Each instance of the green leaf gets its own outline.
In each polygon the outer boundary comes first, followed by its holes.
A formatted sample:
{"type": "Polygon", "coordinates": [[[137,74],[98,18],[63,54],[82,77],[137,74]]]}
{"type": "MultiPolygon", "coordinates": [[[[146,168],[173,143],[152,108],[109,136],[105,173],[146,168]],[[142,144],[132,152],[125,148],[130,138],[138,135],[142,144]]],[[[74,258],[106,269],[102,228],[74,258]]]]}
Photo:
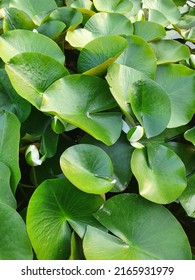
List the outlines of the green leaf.
{"type": "Polygon", "coordinates": [[[51,126],[51,122],[50,122],[45,126],[41,140],[40,150],[41,154],[48,158],[53,157],[55,154],[56,153],[59,136],[52,130],[51,126]]]}
{"type": "Polygon", "coordinates": [[[111,145],[115,143],[119,137],[122,129],[122,124],[121,113],[117,112],[105,112],[105,110],[111,109],[116,106],[116,104],[110,93],[107,83],[103,80],[95,76],[81,75],[77,74],[67,76],[55,82],[45,91],[41,108],[42,112],[47,112],[57,116],[61,119],[66,121],[82,129],[107,145],[111,145]]]}
{"type": "Polygon", "coordinates": [[[195,105],[195,98],[194,94],[195,88],[195,71],[183,65],[173,64],[169,65],[164,65],[158,66],[156,77],[156,82],[165,90],[169,97],[171,102],[171,118],[168,127],[171,128],[181,126],[187,124],[191,119],[194,114],[195,110],[194,111],[195,105]]]}
{"type": "Polygon", "coordinates": [[[179,201],[184,209],[188,215],[190,217],[195,218],[195,175],[192,175],[188,180],[188,182],[187,187],[179,198],[179,201]]]}
{"type": "Polygon", "coordinates": [[[37,108],[40,109],[43,97],[44,91],[54,82],[64,76],[69,74],[65,67],[59,62],[51,57],[44,54],[32,52],[24,52],[26,53],[19,54],[15,56],[6,64],[5,68],[11,82],[14,88],[20,96],[28,101],[37,108]],[[23,85],[21,88],[21,84],[23,85]]]}
{"type": "Polygon", "coordinates": [[[28,14],[31,18],[35,16],[36,15],[40,14],[43,12],[48,12],[53,9],[57,8],[57,5],[55,1],[53,0],[33,0],[34,1],[28,0],[10,0],[10,6],[21,10],[28,14]]]}
{"type": "Polygon", "coordinates": [[[132,112],[130,106],[129,94],[132,89],[133,83],[137,81],[142,79],[146,79],[147,77],[145,74],[139,71],[127,66],[118,64],[117,63],[113,63],[108,69],[107,76],[106,74],[106,79],[110,87],[110,90],[113,96],[117,102],[123,112],[130,121],[133,120],[131,116],[132,112]]]}
{"type": "Polygon", "coordinates": [[[195,126],[185,132],[184,134],[184,138],[188,141],[190,141],[195,147],[195,126]]]}
{"type": "Polygon", "coordinates": [[[111,13],[120,13],[124,14],[130,12],[133,6],[133,3],[131,1],[127,0],[114,0],[110,1],[98,0],[93,0],[94,5],[97,10],[100,11],[111,13]]]}
{"type": "Polygon", "coordinates": [[[152,41],[157,40],[163,38],[166,34],[165,30],[162,25],[158,24],[154,22],[146,21],[137,21],[133,23],[134,30],[134,34],[138,36],[143,38],[145,40],[149,42],[152,41]]]}
{"type": "Polygon", "coordinates": [[[140,80],[134,83],[132,90],[130,93],[130,101],[132,109],[134,113],[138,120],[144,128],[147,138],[153,137],[161,133],[167,126],[169,122],[171,114],[171,107],[169,98],[163,88],[158,85],[158,84],[151,80],[147,79],[148,80],[140,80]]]}
{"type": "Polygon", "coordinates": [[[21,217],[14,209],[7,205],[3,203],[0,203],[0,211],[1,215],[0,216],[1,232],[0,237],[1,235],[0,242],[0,260],[32,260],[33,256],[31,247],[28,236],[27,234],[25,225],[21,217]]]}
{"type": "Polygon", "coordinates": [[[4,33],[0,38],[0,55],[3,61],[6,63],[13,57],[18,54],[26,52],[33,52],[47,55],[58,61],[62,64],[64,65],[65,58],[63,53],[62,51],[56,43],[49,38],[41,34],[27,30],[23,30],[17,29],[4,33]]]}
{"type": "Polygon", "coordinates": [[[83,16],[82,16],[81,12],[73,8],[69,7],[60,7],[51,12],[51,13],[49,16],[48,20],[56,21],[60,21],[66,24],[66,29],[70,30],[74,30],[83,20],[83,16]]]}
{"type": "Polygon", "coordinates": [[[59,21],[50,21],[46,22],[37,28],[37,31],[42,34],[49,37],[54,40],[57,39],[64,30],[66,26],[63,22],[59,21]]]}
{"type": "Polygon", "coordinates": [[[15,209],[16,209],[17,204],[13,194],[10,187],[10,180],[11,174],[10,170],[4,163],[0,162],[0,203],[2,203],[6,204],[11,207],[15,209]]]}
{"type": "Polygon", "coordinates": [[[170,149],[162,145],[156,144],[150,144],[143,149],[139,150],[135,150],[132,155],[131,162],[131,169],[137,180],[139,185],[139,191],[142,196],[151,201],[157,203],[163,204],[167,204],[172,202],[176,200],[182,193],[186,187],[186,172],[185,167],[183,163],[179,157],[170,149]]]}
{"type": "Polygon", "coordinates": [[[19,152],[20,130],[20,123],[15,115],[11,113],[3,111],[0,111],[0,162],[4,163],[10,169],[11,173],[10,183],[12,191],[14,193],[17,187],[18,183],[20,179],[19,158],[19,152]]]}
{"type": "Polygon", "coordinates": [[[156,55],[157,59],[157,64],[163,64],[168,63],[177,62],[188,59],[190,56],[190,52],[189,48],[185,45],[173,40],[160,40],[162,41],[153,42],[150,44],[152,47],[156,55]]]}
{"type": "Polygon", "coordinates": [[[93,33],[97,33],[101,35],[125,35],[127,36],[132,34],[133,32],[133,26],[130,20],[125,16],[121,14],[114,13],[108,14],[110,13],[105,13],[101,12],[93,15],[86,23],[84,27],[84,28],[93,33]]]}
{"type": "Polygon", "coordinates": [[[148,18],[149,21],[152,22],[159,24],[164,27],[167,27],[170,23],[168,19],[166,18],[165,14],[163,14],[157,10],[151,9],[149,9],[148,18]]]}
{"type": "Polygon", "coordinates": [[[19,96],[13,88],[7,75],[4,69],[0,69],[0,109],[10,112],[14,113],[18,118],[21,122],[25,121],[30,113],[31,107],[29,103],[25,100],[19,96]]]}
{"type": "Polygon", "coordinates": [[[35,25],[29,16],[24,12],[18,9],[9,7],[9,8],[4,9],[0,10],[0,17],[3,18],[3,26],[4,32],[7,32],[14,29],[27,29],[32,30],[35,26],[35,25]]]}
{"type": "Polygon", "coordinates": [[[94,75],[103,75],[106,71],[108,67],[109,66],[118,58],[125,49],[127,46],[127,40],[122,37],[114,35],[107,35],[102,37],[94,39],[94,40],[90,42],[86,45],[85,46],[80,53],[77,64],[78,72],[83,73],[81,72],[85,72],[85,74],[94,75]]]}
{"type": "Polygon", "coordinates": [[[30,200],[27,212],[27,230],[34,250],[39,260],[45,259],[68,259],[70,255],[70,246],[71,236],[70,225],[81,238],[84,235],[87,225],[89,225],[101,228],[101,225],[96,221],[92,215],[100,206],[104,200],[100,196],[88,194],[82,192],[73,186],[65,179],[54,179],[52,180],[47,180],[39,186],[33,194],[30,200]]]}
{"type": "Polygon", "coordinates": [[[116,62],[120,64],[128,66],[137,70],[144,73],[146,75],[151,78],[155,78],[154,77],[156,70],[156,57],[154,52],[151,47],[145,40],[140,37],[135,35],[131,35],[126,38],[128,42],[128,46],[127,48],[117,60],[116,62]]]}
{"type": "Polygon", "coordinates": [[[158,11],[168,19],[170,23],[176,24],[179,20],[181,15],[180,16],[180,12],[178,8],[172,0],[152,0],[154,1],[147,0],[143,0],[143,2],[148,8],[153,9],[158,11]]]}
{"type": "Polygon", "coordinates": [[[164,207],[150,202],[136,194],[121,194],[113,197],[106,201],[103,205],[94,215],[98,221],[104,225],[113,235],[104,232],[95,228],[89,227],[84,237],[84,253],[87,260],[160,260],[179,260],[183,259],[188,260],[192,259],[191,249],[186,235],[182,227],[173,215],[164,207]]]}
{"type": "Polygon", "coordinates": [[[108,155],[100,148],[96,146],[88,144],[78,144],[80,145],[73,146],[67,149],[62,155],[60,159],[60,163],[62,170],[65,175],[70,181],[71,183],[84,192],[96,194],[103,194],[109,191],[113,188],[116,181],[113,177],[113,167],[112,162],[108,155]]]}

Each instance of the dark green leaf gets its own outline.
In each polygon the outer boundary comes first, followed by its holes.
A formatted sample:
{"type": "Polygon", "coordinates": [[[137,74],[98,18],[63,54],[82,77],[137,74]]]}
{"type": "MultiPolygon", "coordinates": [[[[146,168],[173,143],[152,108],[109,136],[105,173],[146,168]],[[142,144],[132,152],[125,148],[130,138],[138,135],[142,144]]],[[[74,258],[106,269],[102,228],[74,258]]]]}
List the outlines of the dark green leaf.
{"type": "Polygon", "coordinates": [[[188,181],[187,188],[185,190],[179,198],[179,202],[180,202],[182,206],[185,210],[189,217],[195,218],[195,174],[188,179],[188,181]]]}
{"type": "Polygon", "coordinates": [[[50,21],[46,22],[37,28],[37,31],[42,34],[47,36],[54,40],[57,39],[64,30],[66,26],[63,22],[59,21],[50,21]]]}

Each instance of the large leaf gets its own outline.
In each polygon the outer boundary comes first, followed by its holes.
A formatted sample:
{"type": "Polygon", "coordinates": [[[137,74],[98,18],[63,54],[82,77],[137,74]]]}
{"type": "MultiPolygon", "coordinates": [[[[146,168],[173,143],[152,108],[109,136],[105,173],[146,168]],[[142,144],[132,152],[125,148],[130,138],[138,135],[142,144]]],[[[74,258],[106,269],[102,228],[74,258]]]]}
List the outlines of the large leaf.
{"type": "Polygon", "coordinates": [[[49,38],[41,34],[27,30],[23,30],[17,29],[4,33],[0,38],[0,56],[5,63],[9,61],[12,57],[18,54],[26,52],[32,52],[44,54],[50,56],[55,59],[59,61],[60,63],[64,64],[65,58],[63,53],[56,43],[49,38]]]}
{"type": "Polygon", "coordinates": [[[186,235],[182,227],[172,214],[164,207],[150,202],[136,194],[122,194],[113,197],[104,203],[103,205],[95,214],[96,219],[106,227],[113,235],[104,232],[95,228],[89,227],[85,235],[83,244],[85,257],[89,260],[158,260],[178,260],[185,259],[189,260],[192,258],[190,246],[186,235]]]}
{"type": "Polygon", "coordinates": [[[160,41],[152,42],[151,45],[156,55],[157,59],[157,64],[161,64],[175,62],[188,59],[190,56],[190,52],[189,48],[185,45],[173,40],[162,40],[160,41]]]}
{"type": "Polygon", "coordinates": [[[169,65],[164,65],[158,66],[156,77],[156,82],[164,88],[170,99],[171,103],[171,118],[168,127],[170,128],[184,125],[188,123],[191,119],[194,114],[195,110],[195,97],[194,93],[195,89],[195,71],[183,65],[173,64],[169,65]]]}
{"type": "Polygon", "coordinates": [[[10,168],[11,174],[10,183],[12,191],[15,192],[17,186],[20,179],[19,158],[19,152],[20,130],[20,123],[17,118],[14,114],[8,112],[0,111],[0,162],[2,162],[10,168]]]}
{"type": "Polygon", "coordinates": [[[125,115],[130,121],[132,118],[131,116],[132,112],[129,103],[130,103],[129,96],[129,94],[132,89],[132,87],[133,83],[139,80],[143,79],[147,79],[147,77],[144,73],[127,66],[118,64],[117,63],[113,63],[109,68],[106,76],[106,80],[107,80],[112,94],[125,115]]]}
{"type": "Polygon", "coordinates": [[[33,52],[24,52],[26,53],[19,54],[15,56],[7,63],[5,68],[11,82],[14,88],[18,94],[28,101],[33,105],[39,109],[41,105],[44,91],[54,82],[64,76],[69,74],[66,68],[60,63],[51,57],[44,54],[33,52]]]}
{"type": "Polygon", "coordinates": [[[67,76],[55,82],[46,90],[43,96],[43,100],[41,110],[59,116],[59,118],[64,120],[82,129],[97,139],[108,145],[114,144],[120,135],[122,127],[121,113],[117,112],[104,112],[116,106],[115,102],[110,93],[107,83],[103,80],[95,76],[81,75],[77,74],[73,75],[67,76]]]}
{"type": "Polygon", "coordinates": [[[165,30],[162,25],[159,24],[154,22],[146,21],[137,21],[133,23],[134,30],[134,34],[141,37],[147,41],[151,41],[163,38],[166,34],[165,30]]]}
{"type": "Polygon", "coordinates": [[[27,213],[27,228],[29,236],[38,259],[68,259],[70,255],[70,241],[71,237],[70,224],[81,238],[85,232],[87,225],[89,225],[101,228],[101,225],[96,221],[92,215],[100,206],[104,200],[100,196],[88,194],[82,192],[73,186],[65,179],[55,179],[53,180],[47,180],[38,187],[31,197],[27,213]]]}
{"type": "Polygon", "coordinates": [[[62,170],[65,175],[70,181],[71,183],[84,192],[96,194],[103,194],[109,191],[113,188],[116,181],[113,177],[113,166],[111,160],[107,154],[100,148],[96,146],[88,144],[78,144],[80,145],[73,146],[64,151],[60,159],[60,163],[62,170]]]}
{"type": "Polygon", "coordinates": [[[10,170],[4,163],[0,162],[0,203],[3,203],[8,205],[11,207],[16,208],[16,201],[10,187],[10,180],[11,174],[10,170]]]}
{"type": "Polygon", "coordinates": [[[125,13],[123,14],[130,12],[133,6],[133,3],[129,0],[114,0],[110,1],[98,0],[93,0],[93,1],[95,8],[99,11],[110,12],[121,13],[125,13]]]}
{"type": "Polygon", "coordinates": [[[83,73],[81,72],[85,72],[85,74],[97,75],[101,75],[105,73],[109,65],[111,65],[127,47],[127,40],[122,37],[114,35],[107,35],[99,38],[97,38],[90,42],[86,45],[85,46],[80,53],[77,64],[78,72],[83,73]]]}
{"type": "Polygon", "coordinates": [[[156,70],[156,57],[154,52],[151,47],[145,40],[140,37],[135,35],[131,35],[126,38],[128,42],[128,46],[127,48],[117,60],[117,63],[131,67],[137,70],[142,72],[151,78],[155,78],[154,77],[156,70]]]}
{"type": "Polygon", "coordinates": [[[185,210],[189,217],[195,218],[195,175],[192,175],[188,180],[187,188],[185,190],[179,198],[179,202],[180,202],[182,206],[185,210]]]}
{"type": "Polygon", "coordinates": [[[137,180],[139,185],[139,191],[141,195],[147,199],[156,203],[167,204],[172,202],[176,200],[182,193],[185,189],[187,184],[186,181],[186,173],[184,164],[181,160],[172,150],[168,148],[163,145],[157,144],[150,144],[143,149],[139,150],[134,150],[131,160],[131,169],[137,180]]]}
{"type": "Polygon", "coordinates": [[[180,16],[180,12],[178,8],[172,0],[152,0],[154,1],[147,0],[143,0],[143,3],[151,9],[156,10],[163,14],[171,23],[175,24],[179,21],[181,14],[180,16]]]}
{"type": "Polygon", "coordinates": [[[31,247],[24,222],[22,218],[14,209],[7,205],[3,203],[0,203],[0,214],[1,212],[0,219],[1,228],[0,237],[0,260],[32,260],[33,256],[31,247]]]}
{"type": "Polygon", "coordinates": [[[158,85],[158,84],[151,80],[147,79],[148,80],[140,80],[134,83],[132,89],[130,93],[130,101],[132,109],[135,115],[144,128],[147,138],[153,137],[161,133],[167,126],[169,122],[171,114],[171,106],[169,98],[163,88],[158,85]]]}

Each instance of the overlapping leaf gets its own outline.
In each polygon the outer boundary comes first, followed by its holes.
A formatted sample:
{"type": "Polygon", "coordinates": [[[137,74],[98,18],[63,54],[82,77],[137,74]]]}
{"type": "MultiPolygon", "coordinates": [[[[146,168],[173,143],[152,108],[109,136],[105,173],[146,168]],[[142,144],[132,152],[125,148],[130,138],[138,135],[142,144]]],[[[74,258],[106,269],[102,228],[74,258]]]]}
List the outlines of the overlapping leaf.
{"type": "Polygon", "coordinates": [[[131,1],[127,0],[122,0],[124,1],[118,0],[107,1],[101,0],[94,0],[93,2],[95,7],[98,11],[111,12],[120,13],[124,14],[130,12],[133,6],[133,3],[131,1]]]}

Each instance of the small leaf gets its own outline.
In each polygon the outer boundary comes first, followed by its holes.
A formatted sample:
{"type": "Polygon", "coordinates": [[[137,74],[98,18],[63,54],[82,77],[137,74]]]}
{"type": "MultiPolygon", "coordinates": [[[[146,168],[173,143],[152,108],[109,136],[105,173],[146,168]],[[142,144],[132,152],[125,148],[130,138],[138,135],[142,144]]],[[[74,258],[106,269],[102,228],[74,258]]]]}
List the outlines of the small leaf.
{"type": "Polygon", "coordinates": [[[26,150],[25,155],[25,156],[27,163],[31,166],[36,166],[41,165],[44,159],[45,158],[40,158],[40,155],[38,150],[36,146],[34,145],[29,145],[26,150]]]}
{"type": "Polygon", "coordinates": [[[133,6],[133,3],[131,1],[127,0],[114,0],[110,1],[98,0],[93,0],[94,5],[95,7],[98,11],[102,11],[110,13],[110,12],[121,13],[125,13],[123,14],[130,12],[133,6]]]}
{"type": "Polygon", "coordinates": [[[1,228],[0,249],[0,260],[32,260],[33,256],[31,247],[24,222],[20,215],[12,208],[4,203],[0,203],[0,214],[1,212],[0,219],[1,228]]]}
{"type": "Polygon", "coordinates": [[[162,145],[156,144],[149,144],[146,148],[139,150],[134,150],[131,160],[131,169],[137,180],[139,185],[139,191],[142,196],[147,199],[151,201],[156,203],[167,204],[172,202],[176,200],[182,193],[186,187],[186,174],[185,167],[183,163],[179,157],[170,149],[162,145]]]}
{"type": "Polygon", "coordinates": [[[85,74],[94,75],[103,75],[106,71],[108,67],[112,64],[125,49],[127,46],[127,40],[119,36],[111,35],[109,35],[98,38],[97,38],[90,42],[86,45],[85,46],[80,53],[77,64],[78,72],[82,73],[85,72],[85,74]]]}
{"type": "Polygon", "coordinates": [[[157,64],[163,64],[168,63],[177,62],[188,59],[190,57],[190,53],[189,48],[185,45],[173,40],[163,40],[159,41],[153,42],[149,45],[151,45],[156,55],[157,59],[157,64]]]}
{"type": "Polygon", "coordinates": [[[185,132],[184,134],[184,138],[189,141],[195,146],[195,126],[185,132]]]}
{"type": "Polygon", "coordinates": [[[85,144],[78,144],[80,145],[73,146],[67,149],[62,155],[60,159],[60,163],[62,170],[65,175],[70,181],[74,185],[81,190],[88,193],[101,194],[105,193],[112,189],[116,181],[113,177],[113,166],[111,160],[107,154],[100,148],[93,145],[85,144]]]}
{"type": "Polygon", "coordinates": [[[145,40],[149,42],[152,41],[163,38],[166,34],[165,30],[162,25],[159,24],[154,22],[146,21],[137,21],[133,23],[134,30],[134,34],[138,36],[143,38],[145,40]]]}
{"type": "Polygon", "coordinates": [[[150,202],[136,194],[120,194],[108,199],[94,215],[96,219],[108,229],[112,234],[104,232],[96,228],[88,227],[87,231],[85,235],[83,244],[84,248],[84,253],[87,260],[163,260],[179,260],[184,259],[188,260],[192,259],[191,250],[188,239],[183,229],[180,224],[172,214],[164,207],[150,202]]]}
{"type": "Polygon", "coordinates": [[[187,187],[179,198],[179,201],[184,209],[188,215],[190,217],[195,218],[195,175],[192,175],[188,180],[188,182],[187,187]]]}
{"type": "Polygon", "coordinates": [[[143,127],[139,126],[137,126],[135,127],[130,129],[128,133],[127,132],[127,137],[130,142],[136,142],[140,140],[144,134],[144,130],[143,127]]]}
{"type": "Polygon", "coordinates": [[[59,21],[49,21],[44,23],[36,29],[38,32],[54,40],[58,38],[64,30],[66,26],[63,22],[59,21]]]}
{"type": "Polygon", "coordinates": [[[153,81],[148,79],[146,80],[141,80],[134,83],[133,88],[130,94],[130,102],[134,113],[137,118],[141,124],[144,128],[147,138],[153,137],[161,133],[167,126],[169,122],[171,114],[171,107],[169,98],[165,91],[153,81]]]}
{"type": "Polygon", "coordinates": [[[85,232],[87,225],[90,225],[99,228],[103,227],[96,221],[92,215],[100,206],[104,200],[100,196],[88,194],[82,192],[73,186],[71,184],[68,180],[63,178],[64,179],[59,179],[47,180],[40,185],[33,194],[30,200],[27,212],[27,229],[33,248],[34,249],[38,259],[50,260],[52,259],[57,260],[68,259],[70,255],[70,250],[71,234],[70,225],[75,230],[78,235],[82,238],[85,232]]]}

